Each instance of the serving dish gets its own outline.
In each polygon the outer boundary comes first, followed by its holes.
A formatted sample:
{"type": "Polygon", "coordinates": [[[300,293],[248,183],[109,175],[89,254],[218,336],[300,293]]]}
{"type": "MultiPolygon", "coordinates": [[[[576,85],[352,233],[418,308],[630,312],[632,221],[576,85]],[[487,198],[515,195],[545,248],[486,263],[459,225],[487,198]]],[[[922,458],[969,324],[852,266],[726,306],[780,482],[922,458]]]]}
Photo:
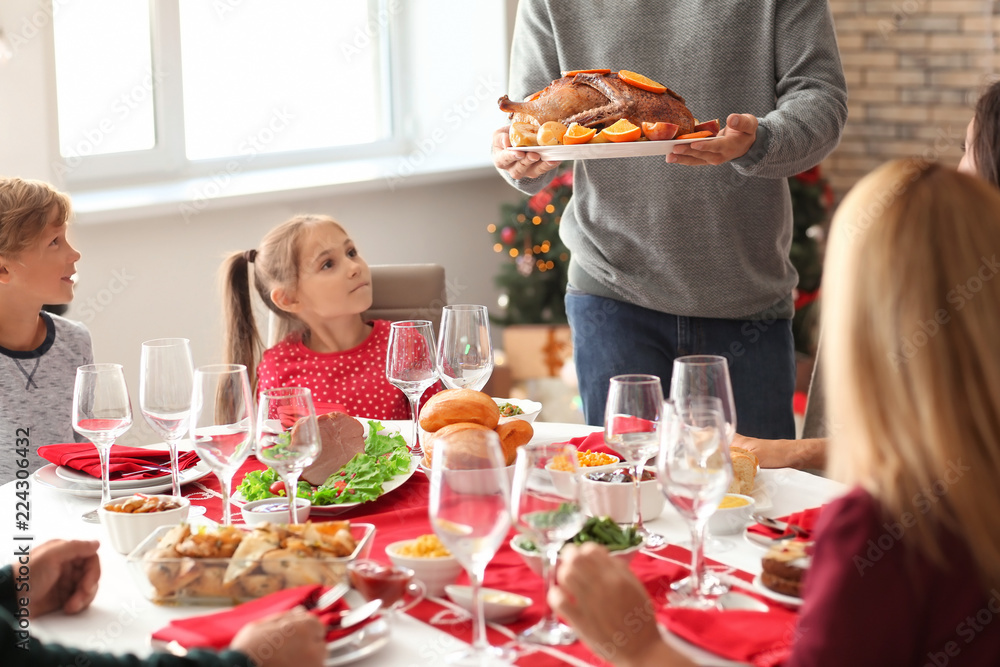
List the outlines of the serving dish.
{"type": "Polygon", "coordinates": [[[126,554],[130,552],[153,532],[162,527],[171,527],[188,519],[191,505],[189,499],[182,497],[143,494],[151,499],[175,503],[179,506],[165,510],[137,513],[122,512],[108,510],[105,505],[98,508],[98,514],[113,548],[121,553],[126,554]]]}
{"type": "Polygon", "coordinates": [[[639,141],[615,143],[539,146],[514,147],[510,150],[537,153],[545,160],[575,160],[653,156],[665,156],[673,152],[673,147],[678,145],[710,140],[716,137],[703,137],[699,138],[663,141],[639,141]]]}
{"type": "MultiPolygon", "coordinates": [[[[480,588],[480,595],[483,601],[483,613],[485,621],[503,624],[511,622],[519,617],[534,601],[529,597],[489,588],[480,588]]],[[[472,592],[470,586],[450,585],[445,587],[445,592],[454,603],[468,611],[472,612],[472,592]]]]}

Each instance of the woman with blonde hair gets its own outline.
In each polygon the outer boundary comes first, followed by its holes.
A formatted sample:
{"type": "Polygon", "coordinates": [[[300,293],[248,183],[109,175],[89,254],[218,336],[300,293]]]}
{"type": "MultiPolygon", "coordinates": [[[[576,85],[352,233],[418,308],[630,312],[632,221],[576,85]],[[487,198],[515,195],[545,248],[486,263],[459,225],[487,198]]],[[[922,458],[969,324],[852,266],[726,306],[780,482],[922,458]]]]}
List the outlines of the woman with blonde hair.
{"type": "MultiPolygon", "coordinates": [[[[933,164],[909,160],[889,163],[862,180],[846,198],[833,220],[823,311],[827,396],[832,417],[840,424],[829,449],[830,473],[847,484],[848,493],[823,508],[793,648],[786,665],[1000,665],[1000,632],[990,624],[1000,609],[1000,439],[1000,279],[994,280],[1000,268],[1000,193],[986,182],[933,164]]],[[[645,590],[626,567],[596,547],[566,551],[550,601],[592,647],[616,646],[616,665],[690,665],[662,641],[652,621],[636,633],[633,609],[645,603],[645,590]],[[608,643],[617,633],[632,638],[623,646],[608,643]]]]}

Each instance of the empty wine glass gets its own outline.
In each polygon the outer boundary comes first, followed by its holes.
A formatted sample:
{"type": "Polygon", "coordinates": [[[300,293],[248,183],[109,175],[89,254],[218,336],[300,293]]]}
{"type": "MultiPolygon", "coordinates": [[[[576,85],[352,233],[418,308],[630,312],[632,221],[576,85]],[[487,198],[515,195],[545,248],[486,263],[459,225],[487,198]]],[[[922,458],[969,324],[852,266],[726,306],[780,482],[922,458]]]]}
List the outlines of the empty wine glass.
{"type": "MultiPolygon", "coordinates": [[[[101,460],[101,508],[111,502],[111,486],[109,478],[108,457],[115,440],[132,426],[132,404],[129,400],[128,389],[125,385],[125,375],[120,364],[90,364],[76,369],[76,381],[73,386],[73,430],[90,440],[97,448],[97,454],[101,460]]],[[[83,514],[83,520],[89,523],[101,523],[96,509],[83,514]]]]}
{"type": "Polygon", "coordinates": [[[661,379],[652,375],[620,375],[611,378],[606,407],[604,438],[606,444],[622,456],[631,467],[634,490],[635,524],[636,532],[643,537],[647,548],[658,548],[666,545],[666,540],[662,535],[648,531],[644,526],[641,512],[640,485],[647,461],[658,453],[660,446],[659,428],[663,401],[661,379]]]}
{"type": "Polygon", "coordinates": [[[253,437],[252,419],[253,407],[250,386],[245,365],[235,364],[219,364],[200,367],[195,370],[191,403],[190,430],[196,451],[213,471],[219,480],[223,502],[224,524],[228,526],[231,522],[230,492],[232,477],[250,453],[253,437]]]}
{"type": "Polygon", "coordinates": [[[690,355],[676,358],[673,365],[669,397],[674,403],[701,396],[708,396],[717,398],[721,401],[724,419],[726,424],[727,445],[731,443],[736,431],[737,417],[728,364],[725,357],[713,355],[690,355]]]}
{"type": "Polygon", "coordinates": [[[488,312],[486,306],[478,305],[450,305],[443,308],[438,348],[437,366],[441,380],[448,388],[466,388],[481,390],[490,378],[494,365],[488,312]]]}
{"type": "Polygon", "coordinates": [[[429,516],[434,532],[468,573],[472,589],[473,637],[472,647],[445,657],[447,663],[472,665],[506,664],[513,660],[514,652],[489,645],[487,640],[480,591],[486,567],[504,540],[510,527],[509,494],[510,483],[505,468],[505,461],[499,438],[493,430],[466,430],[435,438],[431,462],[429,516]]]}
{"type": "Polygon", "coordinates": [[[420,398],[424,392],[437,381],[434,338],[431,321],[423,320],[409,320],[391,323],[386,364],[386,375],[389,382],[400,389],[409,399],[413,424],[412,430],[411,453],[416,456],[424,456],[418,437],[418,408],[420,398]]]}
{"type": "Polygon", "coordinates": [[[667,403],[662,447],[656,461],[662,493],[688,523],[691,533],[692,575],[670,585],[674,592],[668,597],[671,605],[698,608],[713,608],[716,602],[707,596],[720,595],[729,589],[716,578],[706,579],[704,561],[704,537],[708,520],[718,507],[732,479],[732,471],[722,406],[718,398],[711,397],[698,397],[678,403],[667,403]]]}
{"type": "Polygon", "coordinates": [[[283,479],[291,524],[298,524],[296,506],[298,481],[303,469],[313,462],[321,451],[321,444],[318,425],[310,390],[306,388],[286,387],[264,390],[259,398],[256,435],[256,455],[259,460],[275,470],[283,479]]]}
{"type": "Polygon", "coordinates": [[[188,430],[193,382],[193,364],[189,340],[182,338],[165,338],[143,342],[141,353],[140,376],[140,406],[143,416],[157,434],[165,440],[169,449],[171,472],[171,496],[181,496],[177,448],[179,441],[188,430]]]}
{"type": "MultiPolygon", "coordinates": [[[[542,553],[542,575],[545,582],[545,600],[554,582],[558,554],[565,542],[579,532],[586,520],[579,502],[576,469],[577,456],[575,448],[570,445],[553,443],[534,443],[518,448],[511,497],[511,513],[517,529],[528,536],[542,553]],[[557,457],[574,468],[569,484],[554,485],[550,471],[545,468],[557,457]]],[[[518,637],[523,641],[546,645],[563,645],[572,643],[577,639],[572,629],[559,621],[554,612],[546,603],[547,612],[538,623],[522,632],[518,637]]]]}

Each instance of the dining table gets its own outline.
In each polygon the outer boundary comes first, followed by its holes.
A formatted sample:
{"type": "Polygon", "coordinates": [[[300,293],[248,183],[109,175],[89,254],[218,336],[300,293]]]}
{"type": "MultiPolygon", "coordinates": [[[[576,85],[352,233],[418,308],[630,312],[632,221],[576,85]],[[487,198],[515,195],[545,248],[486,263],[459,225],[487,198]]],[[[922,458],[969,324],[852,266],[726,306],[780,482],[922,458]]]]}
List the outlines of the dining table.
{"type": "MultiPolygon", "coordinates": [[[[40,640],[91,650],[146,655],[155,649],[150,636],[171,621],[222,609],[218,607],[155,604],[143,597],[125,556],[112,548],[101,525],[83,522],[81,515],[99,504],[99,500],[32,480],[28,494],[19,497],[13,481],[0,486],[8,556],[52,538],[101,540],[99,555],[102,571],[99,590],[90,608],[74,616],[57,613],[30,619],[30,632],[40,640]]],[[[433,622],[451,607],[446,600],[427,599],[410,613],[392,615],[389,639],[376,653],[359,657],[350,664],[398,666],[441,664],[445,655],[465,645],[464,636],[449,625],[433,622]]],[[[419,468],[404,484],[376,500],[359,505],[334,518],[376,524],[370,557],[387,563],[386,544],[432,532],[427,514],[429,481],[419,468]]],[[[754,496],[762,514],[777,517],[820,506],[846,491],[842,485],[832,480],[796,469],[761,469],[757,476],[754,496]]],[[[759,573],[764,549],[740,534],[713,536],[705,555],[713,562],[732,569],[746,580],[759,573]]],[[[487,571],[486,583],[520,581],[537,606],[543,604],[544,582],[527,567],[505,542],[487,571]]],[[[571,664],[584,665],[605,663],[579,643],[570,647],[533,647],[518,657],[517,665],[571,664]]],[[[181,491],[196,504],[209,510],[191,521],[212,523],[222,505],[217,483],[211,475],[186,484],[181,491]]],[[[667,502],[659,517],[644,517],[647,528],[664,535],[673,546],[690,540],[688,524],[667,502]]],[[[533,442],[562,442],[584,437],[601,429],[587,425],[536,421],[533,442]]],[[[684,564],[688,551],[670,546],[665,552],[640,552],[631,563],[633,567],[647,571],[684,564]]],[[[701,665],[743,665],[720,657],[709,648],[699,648],[664,630],[666,639],[701,665]]],[[[515,631],[506,626],[491,624],[489,636],[491,643],[515,642],[515,631]]],[[[388,429],[408,433],[409,422],[385,422],[388,429]]],[[[233,508],[233,523],[241,523],[237,499],[233,508]]],[[[237,474],[234,489],[242,477],[237,474]]]]}

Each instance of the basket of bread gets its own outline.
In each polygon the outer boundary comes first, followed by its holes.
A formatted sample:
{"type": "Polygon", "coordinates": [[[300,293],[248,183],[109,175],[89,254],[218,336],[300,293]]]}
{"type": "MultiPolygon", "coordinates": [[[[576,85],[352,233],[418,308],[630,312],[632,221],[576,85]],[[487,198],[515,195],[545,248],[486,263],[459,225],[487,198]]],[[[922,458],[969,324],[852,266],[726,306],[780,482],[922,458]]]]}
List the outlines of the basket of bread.
{"type": "Polygon", "coordinates": [[[153,533],[128,556],[129,567],[146,598],[156,602],[215,604],[231,604],[264,596],[279,590],[310,584],[332,586],[346,579],[346,565],[354,559],[369,557],[375,529],[374,525],[342,521],[291,525],[263,523],[251,529],[237,526],[194,527],[187,523],[162,527],[153,533]]]}
{"type": "MultiPolygon", "coordinates": [[[[423,406],[419,415],[419,426],[427,434],[423,441],[424,456],[423,464],[427,469],[431,467],[435,439],[468,430],[491,430],[496,432],[499,438],[507,466],[512,465],[516,457],[517,449],[530,441],[535,433],[530,421],[513,416],[502,416],[497,402],[484,392],[468,389],[447,389],[432,396],[423,406]]],[[[463,468],[460,461],[449,462],[449,468],[463,468]]],[[[477,467],[470,462],[469,468],[477,467]]]]}

